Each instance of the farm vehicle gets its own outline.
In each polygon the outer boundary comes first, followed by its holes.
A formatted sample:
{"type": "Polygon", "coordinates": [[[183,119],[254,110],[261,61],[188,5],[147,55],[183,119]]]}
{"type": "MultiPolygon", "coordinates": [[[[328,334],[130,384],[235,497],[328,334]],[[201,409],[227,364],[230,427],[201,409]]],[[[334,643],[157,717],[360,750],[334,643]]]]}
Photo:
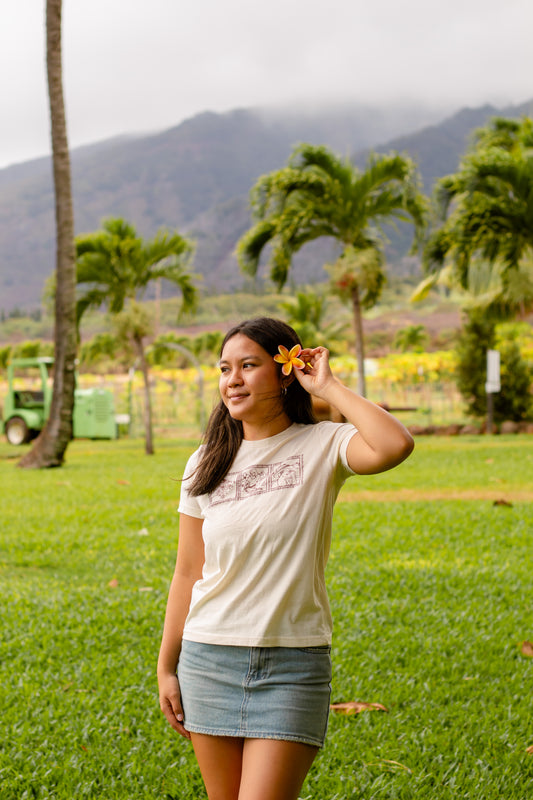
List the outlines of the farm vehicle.
{"type": "MultiPolygon", "coordinates": [[[[52,388],[50,375],[54,359],[46,357],[12,359],[7,368],[8,392],[4,402],[3,417],[3,430],[9,443],[13,445],[23,445],[39,434],[49,415],[52,396],[52,388]]],[[[73,438],[112,439],[117,438],[117,424],[115,416],[113,395],[109,390],[100,388],[82,389],[76,388],[73,415],[73,438]]]]}

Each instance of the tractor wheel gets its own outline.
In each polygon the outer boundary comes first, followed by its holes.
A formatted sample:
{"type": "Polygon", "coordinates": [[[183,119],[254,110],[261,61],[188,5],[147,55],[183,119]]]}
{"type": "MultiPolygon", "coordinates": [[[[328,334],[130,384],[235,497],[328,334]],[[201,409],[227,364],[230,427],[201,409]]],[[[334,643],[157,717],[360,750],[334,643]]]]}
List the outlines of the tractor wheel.
{"type": "Polygon", "coordinates": [[[25,421],[19,417],[14,417],[9,419],[5,427],[6,437],[9,443],[16,446],[27,443],[30,439],[30,431],[25,421]]]}

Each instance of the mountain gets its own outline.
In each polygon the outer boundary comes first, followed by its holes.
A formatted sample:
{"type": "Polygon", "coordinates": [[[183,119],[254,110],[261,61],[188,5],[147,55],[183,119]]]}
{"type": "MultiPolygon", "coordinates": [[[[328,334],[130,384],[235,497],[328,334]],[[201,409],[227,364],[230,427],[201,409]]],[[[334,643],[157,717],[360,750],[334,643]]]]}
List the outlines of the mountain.
{"type": "Polygon", "coordinates": [[[475,129],[481,127],[494,116],[500,116],[514,118],[533,115],[533,100],[523,104],[497,109],[490,105],[485,105],[477,109],[465,108],[438,124],[426,127],[416,133],[391,139],[385,147],[395,150],[408,152],[417,163],[423,180],[424,191],[430,193],[437,178],[456,171],[459,160],[469,145],[475,129]]]}
{"type": "MultiPolygon", "coordinates": [[[[142,235],[152,236],[159,227],[175,228],[197,239],[195,266],[208,289],[228,291],[243,284],[233,253],[236,241],[249,225],[248,193],[258,176],[284,164],[294,145],[301,141],[327,144],[340,153],[353,153],[359,162],[370,148],[381,151],[400,149],[418,158],[425,185],[429,189],[435,177],[454,171],[472,130],[497,113],[515,116],[526,111],[522,108],[498,110],[488,106],[478,109],[465,109],[447,119],[436,123],[436,113],[420,107],[379,109],[359,106],[305,111],[247,109],[221,114],[205,112],[157,135],[119,137],[72,151],[72,166],[76,232],[95,231],[106,216],[122,216],[134,224],[142,235]]],[[[54,246],[53,197],[50,159],[44,158],[0,170],[0,308],[8,311],[14,307],[31,308],[39,304],[44,282],[54,268],[54,246]]],[[[322,265],[332,254],[329,244],[319,241],[299,255],[295,263],[295,280],[324,278],[322,265]]],[[[401,236],[392,257],[401,256],[406,248],[401,236]]]]}

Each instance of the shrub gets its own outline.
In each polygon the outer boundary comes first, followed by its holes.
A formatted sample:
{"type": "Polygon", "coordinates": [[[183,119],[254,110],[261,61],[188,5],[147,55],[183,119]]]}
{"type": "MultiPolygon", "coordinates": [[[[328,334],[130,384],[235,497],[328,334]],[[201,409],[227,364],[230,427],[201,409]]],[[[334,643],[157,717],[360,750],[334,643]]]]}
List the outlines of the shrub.
{"type": "Polygon", "coordinates": [[[532,398],[530,390],[531,384],[531,370],[527,362],[522,357],[517,341],[503,341],[497,345],[500,352],[501,368],[501,391],[494,395],[494,419],[498,421],[509,420],[517,421],[528,419],[532,413],[532,398]]]}
{"type": "Polygon", "coordinates": [[[532,406],[530,390],[531,374],[528,364],[522,357],[518,343],[512,339],[497,339],[496,323],[478,311],[471,311],[467,317],[459,335],[456,349],[457,359],[457,385],[467,405],[467,412],[474,417],[484,417],[487,412],[487,402],[485,389],[487,350],[497,347],[500,353],[501,375],[501,389],[494,397],[494,421],[511,420],[518,421],[528,417],[532,406]]]}

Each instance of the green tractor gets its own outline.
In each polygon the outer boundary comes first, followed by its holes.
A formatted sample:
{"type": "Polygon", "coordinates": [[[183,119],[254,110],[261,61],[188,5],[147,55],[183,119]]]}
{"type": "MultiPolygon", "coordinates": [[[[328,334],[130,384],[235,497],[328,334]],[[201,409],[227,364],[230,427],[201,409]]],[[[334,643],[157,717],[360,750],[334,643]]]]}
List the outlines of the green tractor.
{"type": "MultiPolygon", "coordinates": [[[[8,392],[4,405],[3,428],[8,442],[14,445],[23,445],[39,434],[49,416],[52,394],[52,389],[49,375],[54,359],[47,357],[12,359],[7,368],[8,392]]],[[[117,438],[117,426],[114,409],[114,398],[109,390],[96,388],[83,390],[76,388],[73,417],[73,438],[112,439],[117,438]]]]}

